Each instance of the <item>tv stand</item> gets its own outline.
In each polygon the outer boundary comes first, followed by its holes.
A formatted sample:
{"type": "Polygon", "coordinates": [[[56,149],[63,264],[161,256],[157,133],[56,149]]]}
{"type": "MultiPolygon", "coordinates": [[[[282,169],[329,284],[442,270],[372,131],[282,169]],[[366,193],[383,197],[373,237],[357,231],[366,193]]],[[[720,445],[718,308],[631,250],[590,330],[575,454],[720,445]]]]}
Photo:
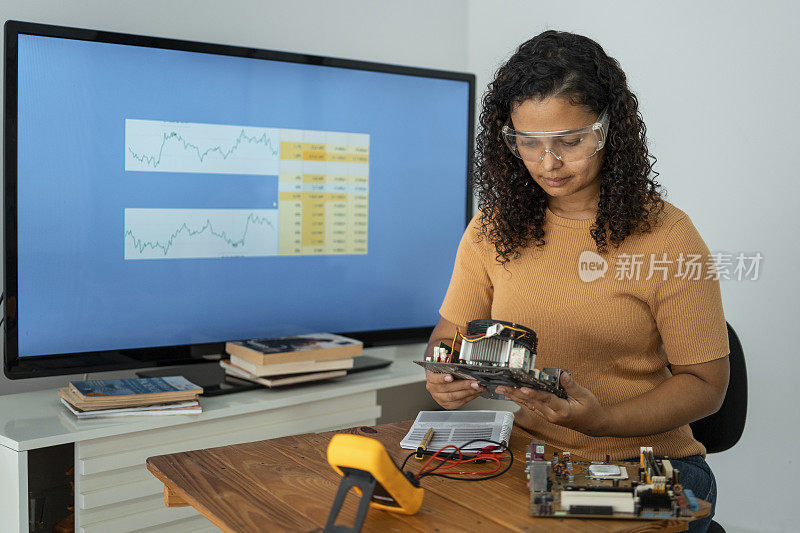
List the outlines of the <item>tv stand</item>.
{"type": "Polygon", "coordinates": [[[230,395],[200,398],[204,413],[197,415],[144,416],[79,421],[60,404],[56,389],[0,396],[0,479],[4,480],[0,509],[3,531],[28,532],[29,460],[34,461],[32,451],[65,444],[74,446],[74,490],[75,530],[87,533],[152,528],[187,531],[216,531],[210,522],[192,508],[166,508],[163,503],[163,485],[145,469],[145,461],[149,456],[261,440],[296,434],[375,424],[383,411],[378,399],[379,391],[407,384],[414,392],[404,394],[402,414],[397,415],[397,405],[387,404],[387,410],[404,419],[413,417],[427,398],[423,385],[426,375],[412,360],[419,359],[425,348],[424,344],[366,348],[365,354],[393,360],[390,367],[350,375],[328,381],[281,389],[261,389],[230,395]]]}
{"type": "Polygon", "coordinates": [[[136,376],[147,378],[152,377],[181,376],[204,389],[202,396],[213,396],[259,389],[265,387],[255,383],[238,385],[226,382],[224,370],[218,362],[204,362],[195,364],[188,364],[177,367],[150,369],[136,372],[136,376]]]}
{"type": "MultiPolygon", "coordinates": [[[[143,370],[136,373],[139,377],[159,377],[180,375],[195,384],[204,388],[203,396],[215,396],[264,388],[261,384],[249,383],[239,383],[245,380],[235,380],[236,382],[226,382],[224,369],[216,361],[184,365],[179,367],[143,370]]],[[[365,354],[355,358],[353,367],[346,372],[350,374],[381,368],[391,365],[393,361],[389,359],[380,358],[365,354]]]]}

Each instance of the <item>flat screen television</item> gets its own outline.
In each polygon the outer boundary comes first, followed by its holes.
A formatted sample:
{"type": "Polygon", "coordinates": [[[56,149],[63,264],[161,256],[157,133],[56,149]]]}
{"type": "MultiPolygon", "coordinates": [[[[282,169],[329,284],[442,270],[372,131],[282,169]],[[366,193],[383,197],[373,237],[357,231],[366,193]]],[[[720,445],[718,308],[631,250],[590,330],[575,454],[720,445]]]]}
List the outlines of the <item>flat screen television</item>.
{"type": "Polygon", "coordinates": [[[248,48],[11,21],[5,23],[4,212],[4,372],[14,378],[150,367],[187,361],[220,351],[225,340],[281,336],[326,331],[358,337],[368,344],[424,340],[436,322],[460,237],[471,215],[470,171],[473,146],[474,75],[248,48]]]}

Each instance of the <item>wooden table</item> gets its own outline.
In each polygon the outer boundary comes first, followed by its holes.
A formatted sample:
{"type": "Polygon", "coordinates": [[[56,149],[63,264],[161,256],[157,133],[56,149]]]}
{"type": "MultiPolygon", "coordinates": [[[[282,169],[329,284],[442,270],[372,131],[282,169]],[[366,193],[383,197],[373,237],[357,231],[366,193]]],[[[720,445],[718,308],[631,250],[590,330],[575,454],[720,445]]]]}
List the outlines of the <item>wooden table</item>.
{"type": "MultiPolygon", "coordinates": [[[[340,478],[327,463],[326,449],[333,434],[347,432],[375,438],[383,443],[398,465],[409,452],[400,448],[399,443],[410,427],[411,421],[315,434],[305,434],[243,444],[150,457],[146,466],[164,485],[164,499],[167,506],[192,506],[223,531],[238,532],[259,532],[273,530],[306,531],[320,530],[325,524],[340,478]]],[[[534,437],[515,425],[511,438],[511,447],[515,460],[511,470],[498,478],[474,483],[427,477],[421,482],[426,494],[418,514],[408,516],[372,509],[368,511],[363,531],[535,531],[562,532],[587,531],[640,533],[650,531],[684,531],[688,523],[676,520],[649,521],[534,518],[529,515],[529,494],[524,473],[525,447],[534,437]]],[[[356,498],[350,493],[336,523],[351,525],[355,516],[356,498]]],[[[698,518],[710,513],[710,505],[702,500],[698,518]]],[[[411,470],[419,469],[420,463],[411,458],[411,470]]]]}

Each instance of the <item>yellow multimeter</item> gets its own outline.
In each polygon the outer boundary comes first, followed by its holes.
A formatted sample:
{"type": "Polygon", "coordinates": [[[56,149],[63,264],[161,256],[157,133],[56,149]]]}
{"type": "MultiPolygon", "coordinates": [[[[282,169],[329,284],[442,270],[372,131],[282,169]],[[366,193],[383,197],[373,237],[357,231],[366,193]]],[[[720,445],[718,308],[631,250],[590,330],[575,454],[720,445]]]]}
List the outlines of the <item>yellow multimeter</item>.
{"type": "Polygon", "coordinates": [[[406,476],[396,465],[383,445],[377,440],[363,436],[348,434],[337,434],[331,439],[327,451],[327,459],[335,471],[343,476],[324,531],[360,531],[368,507],[405,514],[415,514],[421,507],[424,491],[413,478],[406,476]],[[353,529],[333,525],[347,493],[353,487],[361,497],[353,529]]]}

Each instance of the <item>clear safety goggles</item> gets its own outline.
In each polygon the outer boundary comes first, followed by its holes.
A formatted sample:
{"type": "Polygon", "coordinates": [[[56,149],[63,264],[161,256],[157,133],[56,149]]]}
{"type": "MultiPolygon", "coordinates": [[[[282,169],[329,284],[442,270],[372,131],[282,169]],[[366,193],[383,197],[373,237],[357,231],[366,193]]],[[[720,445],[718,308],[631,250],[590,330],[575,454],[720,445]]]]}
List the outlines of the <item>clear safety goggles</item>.
{"type": "Polygon", "coordinates": [[[607,137],[609,122],[609,116],[606,108],[600,115],[594,124],[579,129],[547,132],[526,132],[514,130],[508,123],[502,128],[502,134],[505,142],[513,154],[524,161],[533,162],[541,162],[548,152],[561,162],[574,162],[590,158],[603,148],[607,137]]]}

